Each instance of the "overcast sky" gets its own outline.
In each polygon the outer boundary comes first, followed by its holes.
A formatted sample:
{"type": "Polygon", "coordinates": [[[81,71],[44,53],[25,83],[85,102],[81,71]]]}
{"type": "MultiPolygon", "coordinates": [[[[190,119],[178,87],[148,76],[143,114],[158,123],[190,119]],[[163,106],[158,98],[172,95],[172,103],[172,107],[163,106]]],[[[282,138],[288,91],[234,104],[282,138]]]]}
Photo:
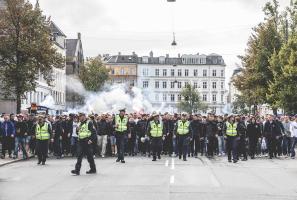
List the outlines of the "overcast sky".
{"type": "MultiPolygon", "coordinates": [[[[237,55],[243,55],[252,28],[264,19],[262,8],[268,0],[176,0],[176,3],[167,3],[167,0],[39,0],[41,7],[46,15],[50,15],[55,22],[67,36],[69,38],[76,38],[77,32],[81,32],[83,41],[84,52],[85,56],[94,56],[105,53],[116,54],[120,51],[123,54],[131,54],[134,50],[139,56],[148,55],[152,49],[155,56],[164,55],[168,53],[175,56],[177,53],[188,54],[205,53],[203,54],[217,53],[223,56],[227,65],[227,76],[229,78],[234,68],[235,64],[241,62],[237,59],[237,55]],[[176,32],[176,39],[178,46],[173,49],[170,44],[173,38],[173,31],[176,32]]],[[[290,0],[279,0],[282,8],[289,5],[290,0]]],[[[37,0],[29,0],[34,4],[37,0]]]]}

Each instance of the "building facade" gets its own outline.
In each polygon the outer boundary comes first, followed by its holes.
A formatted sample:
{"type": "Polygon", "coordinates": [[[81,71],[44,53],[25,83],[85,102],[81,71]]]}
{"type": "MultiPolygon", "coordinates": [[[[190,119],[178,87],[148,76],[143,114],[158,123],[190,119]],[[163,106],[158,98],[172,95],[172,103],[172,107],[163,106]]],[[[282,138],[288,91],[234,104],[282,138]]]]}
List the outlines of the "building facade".
{"type": "Polygon", "coordinates": [[[106,68],[109,69],[109,78],[108,83],[113,84],[125,84],[129,86],[136,86],[137,80],[137,66],[138,58],[136,54],[134,53],[131,55],[121,55],[119,52],[119,55],[115,56],[111,56],[105,64],[106,68]]]}
{"type": "Polygon", "coordinates": [[[137,84],[147,95],[155,108],[165,106],[169,112],[179,112],[177,105],[182,98],[180,94],[183,88],[188,84],[193,85],[199,92],[203,101],[208,104],[209,109],[208,112],[213,112],[219,114],[223,114],[223,109],[227,101],[227,92],[225,86],[225,64],[222,56],[216,54],[206,55],[183,55],[176,58],[170,58],[169,56],[153,57],[152,51],[149,56],[145,56],[138,59],[137,76],[137,84]]]}
{"type": "MultiPolygon", "coordinates": [[[[81,37],[81,33],[78,33],[77,38],[78,39],[66,39],[66,76],[69,77],[73,76],[74,78],[78,78],[80,71],[81,68],[84,64],[84,58],[82,42],[81,37]]],[[[82,104],[83,100],[81,96],[71,91],[66,88],[66,108],[74,108],[77,106],[82,104]]]]}
{"type": "MultiPolygon", "coordinates": [[[[30,108],[31,103],[35,103],[39,105],[45,106],[50,108],[52,114],[59,114],[65,111],[66,93],[66,62],[64,62],[63,67],[59,68],[53,68],[53,76],[54,80],[52,83],[53,86],[49,86],[43,78],[43,76],[39,73],[37,81],[37,86],[35,91],[27,92],[24,96],[26,97],[22,99],[22,103],[21,107],[24,112],[29,106],[30,108]]],[[[66,36],[58,27],[53,21],[50,26],[51,30],[51,40],[58,53],[60,53],[65,60],[66,56],[66,36]]]]}

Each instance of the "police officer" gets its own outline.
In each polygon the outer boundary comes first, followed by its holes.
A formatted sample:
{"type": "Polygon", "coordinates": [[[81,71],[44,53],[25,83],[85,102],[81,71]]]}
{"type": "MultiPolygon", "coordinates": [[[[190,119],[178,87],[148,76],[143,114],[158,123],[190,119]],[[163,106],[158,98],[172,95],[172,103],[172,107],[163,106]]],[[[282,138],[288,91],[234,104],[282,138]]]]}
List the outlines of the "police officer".
{"type": "Polygon", "coordinates": [[[190,125],[190,123],[187,119],[187,114],[185,113],[183,113],[181,117],[181,120],[178,120],[175,127],[175,131],[174,132],[177,137],[178,141],[178,148],[179,154],[179,158],[180,160],[182,156],[183,157],[183,161],[187,161],[186,156],[188,151],[188,147],[193,137],[192,134],[192,129],[190,125]]]}
{"type": "Polygon", "coordinates": [[[125,116],[125,109],[122,109],[118,111],[121,112],[117,115],[115,117],[113,121],[113,125],[115,132],[117,149],[118,153],[118,157],[116,161],[117,162],[125,163],[124,157],[125,147],[125,138],[128,132],[129,128],[129,123],[128,118],[129,117],[125,116]]]}
{"type": "Polygon", "coordinates": [[[48,154],[49,142],[50,138],[53,142],[52,136],[52,132],[51,127],[44,119],[44,116],[39,116],[38,119],[38,121],[33,130],[34,130],[35,134],[36,142],[36,151],[38,158],[38,163],[36,164],[40,164],[45,165],[46,159],[48,154]]]}
{"type": "Polygon", "coordinates": [[[160,122],[159,116],[160,115],[155,112],[152,114],[153,120],[149,122],[147,130],[147,135],[149,135],[151,139],[151,147],[153,154],[153,160],[151,161],[156,161],[157,155],[159,160],[160,158],[161,160],[161,156],[162,143],[162,139],[165,139],[164,132],[165,134],[165,129],[163,124],[161,120],[160,122]]]}
{"type": "Polygon", "coordinates": [[[75,169],[71,171],[71,173],[76,175],[80,175],[80,172],[82,160],[84,156],[86,156],[90,166],[90,170],[85,173],[90,174],[95,174],[96,172],[96,168],[93,156],[92,147],[92,145],[96,137],[96,131],[92,122],[87,120],[87,118],[85,114],[81,113],[80,116],[80,123],[78,127],[78,145],[77,162],[75,166],[75,169]]]}
{"type": "Polygon", "coordinates": [[[239,145],[238,143],[239,149],[239,156],[241,156],[242,154],[243,158],[242,161],[247,161],[247,153],[246,144],[247,140],[246,131],[245,119],[243,116],[242,120],[240,117],[236,117],[237,127],[237,132],[239,136],[239,145]]]}
{"type": "Polygon", "coordinates": [[[231,154],[232,152],[233,162],[236,163],[238,162],[238,157],[237,146],[239,138],[237,132],[237,124],[233,116],[229,116],[228,120],[225,124],[224,129],[224,133],[226,141],[226,146],[228,157],[228,162],[231,162],[231,154]]]}

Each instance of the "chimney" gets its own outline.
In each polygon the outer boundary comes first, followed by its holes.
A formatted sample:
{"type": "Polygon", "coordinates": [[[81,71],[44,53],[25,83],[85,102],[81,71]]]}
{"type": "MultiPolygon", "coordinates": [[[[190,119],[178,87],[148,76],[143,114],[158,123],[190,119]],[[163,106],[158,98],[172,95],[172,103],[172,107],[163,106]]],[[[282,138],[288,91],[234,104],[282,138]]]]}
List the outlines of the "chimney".
{"type": "Polygon", "coordinates": [[[152,59],[153,55],[153,51],[150,52],[150,56],[152,59]]]}
{"type": "Polygon", "coordinates": [[[78,39],[81,40],[81,33],[79,31],[78,33],[77,36],[78,34],[78,39]]]}
{"type": "Polygon", "coordinates": [[[166,58],[169,58],[169,54],[166,54],[166,58]]]}
{"type": "Polygon", "coordinates": [[[118,52],[119,57],[121,54],[121,52],[118,52]]]}
{"type": "Polygon", "coordinates": [[[179,52],[178,57],[179,59],[181,56],[179,52]]]}

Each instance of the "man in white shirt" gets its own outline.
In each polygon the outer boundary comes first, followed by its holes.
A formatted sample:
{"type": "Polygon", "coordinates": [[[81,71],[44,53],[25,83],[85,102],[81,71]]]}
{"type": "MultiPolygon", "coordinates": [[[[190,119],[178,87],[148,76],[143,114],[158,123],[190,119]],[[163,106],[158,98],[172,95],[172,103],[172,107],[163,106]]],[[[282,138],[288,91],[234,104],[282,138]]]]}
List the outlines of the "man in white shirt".
{"type": "Polygon", "coordinates": [[[295,120],[291,122],[290,126],[290,130],[292,139],[291,154],[291,158],[294,159],[295,157],[295,146],[297,142],[297,114],[295,117],[295,120]]]}

